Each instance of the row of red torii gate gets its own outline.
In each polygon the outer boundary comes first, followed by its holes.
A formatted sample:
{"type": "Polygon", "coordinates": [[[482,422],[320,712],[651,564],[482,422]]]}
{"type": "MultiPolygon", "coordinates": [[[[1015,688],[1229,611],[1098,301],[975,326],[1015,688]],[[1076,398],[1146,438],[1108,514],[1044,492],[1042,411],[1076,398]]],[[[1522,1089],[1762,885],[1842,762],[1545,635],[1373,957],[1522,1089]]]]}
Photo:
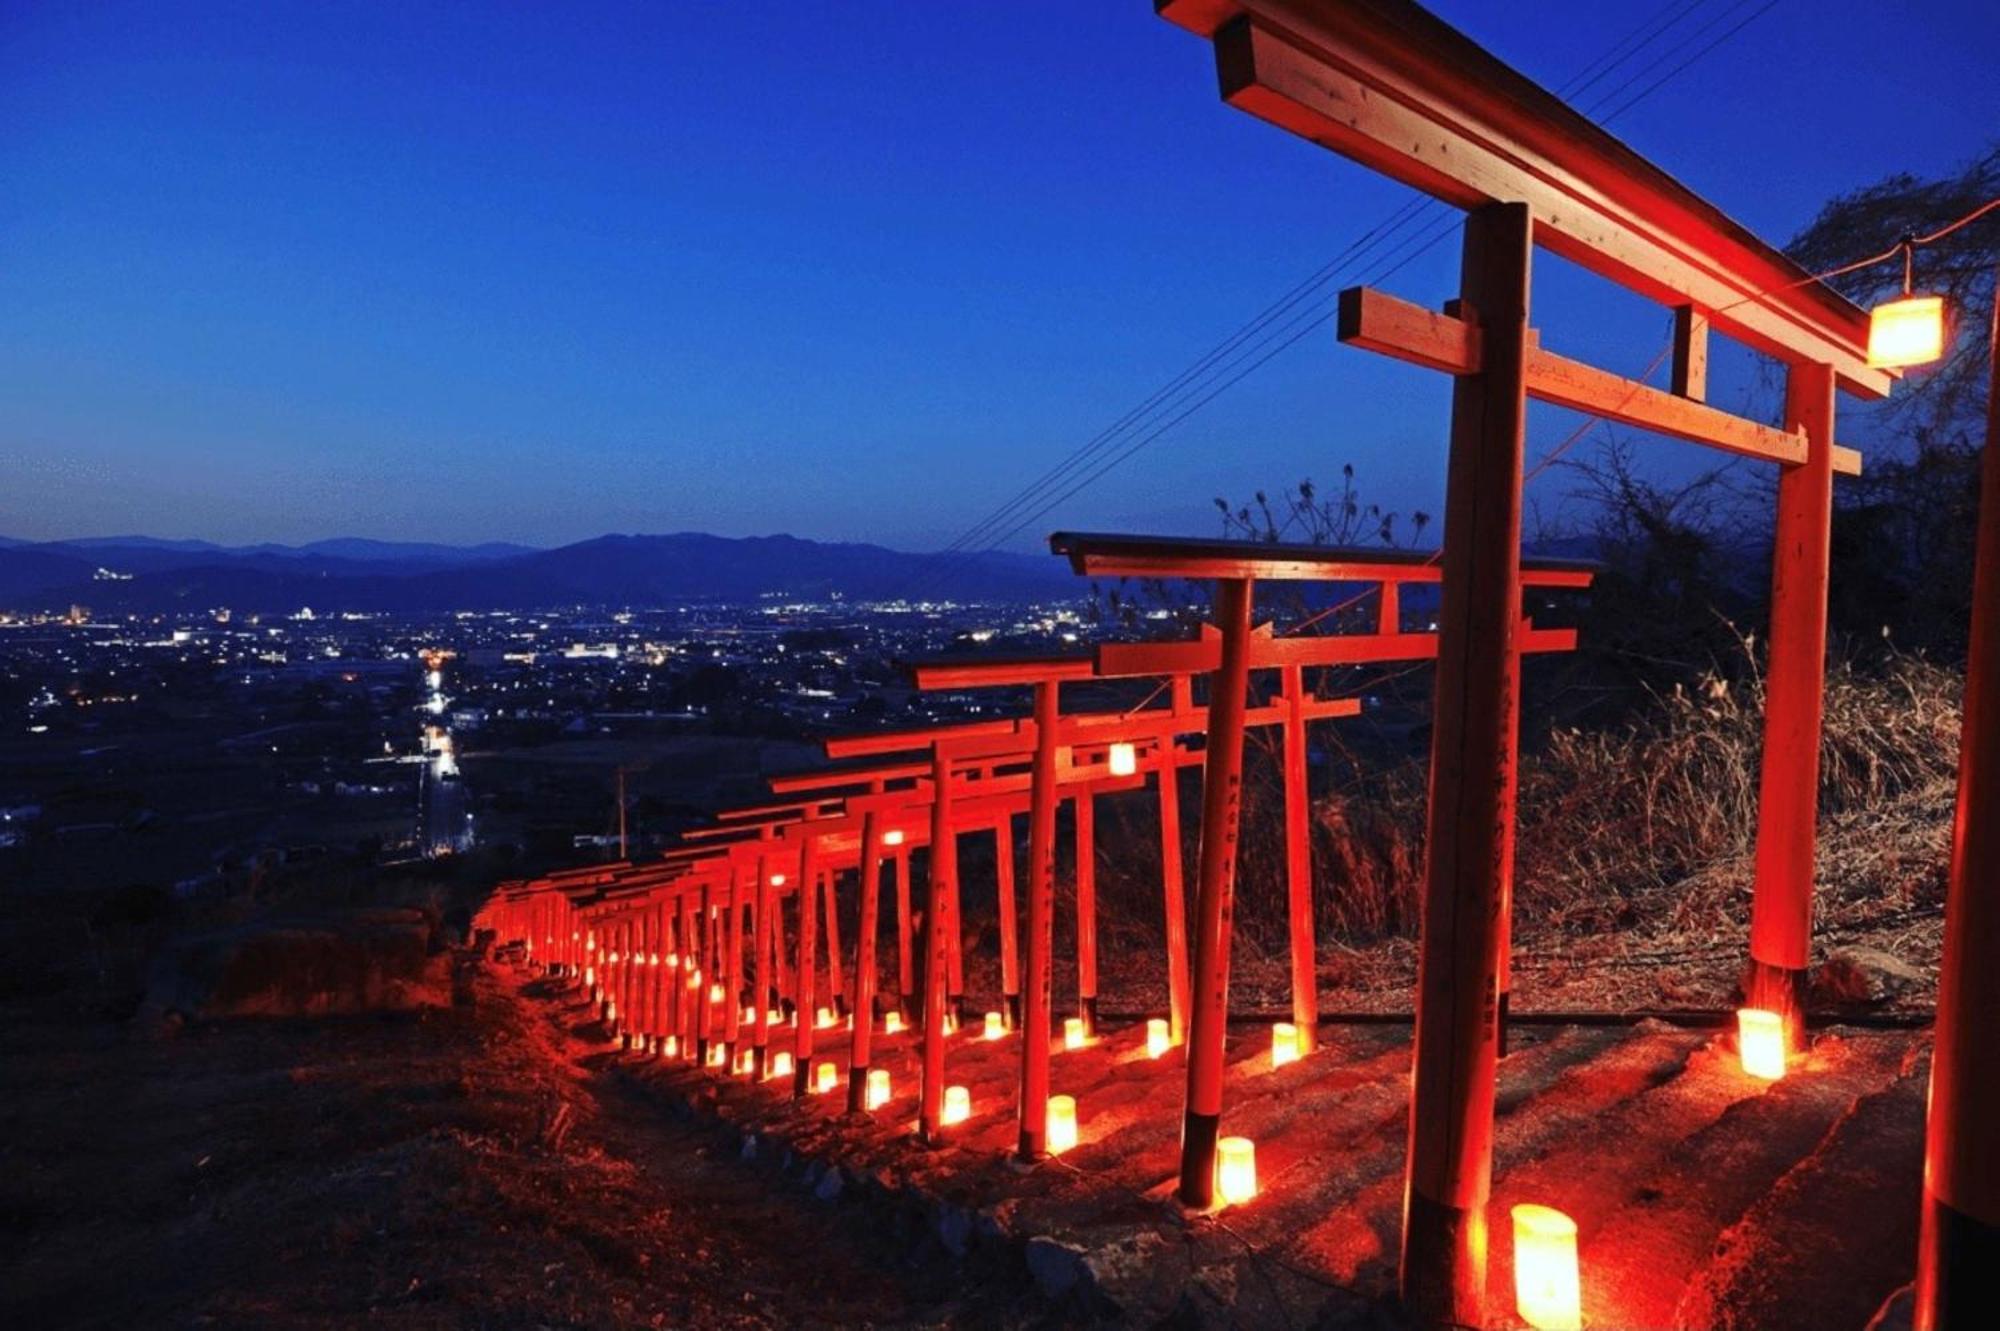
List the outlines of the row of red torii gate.
{"type": "MultiPolygon", "coordinates": [[[[502,889],[483,922],[534,949],[537,961],[587,982],[631,1035],[662,1051],[767,1078],[786,1062],[795,1095],[813,1090],[812,1053],[851,1011],[849,1103],[867,1110],[872,1038],[891,1021],[921,1026],[920,1135],[936,1141],[950,1132],[944,1070],[967,965],[959,915],[959,838],[998,833],[1001,1021],[1020,1026],[1019,1151],[1032,1159],[1048,1150],[1057,805],[1074,802],[1076,1023],[1095,1021],[1097,945],[1091,842],[1097,796],[1153,786],[1159,802],[1167,1040],[1186,1044],[1180,1198],[1198,1207],[1214,1200],[1245,728],[1283,730],[1286,882],[1245,887],[1288,894],[1294,1027],[1310,1043],[1316,1024],[1305,778],[1305,726],[1354,712],[1355,700],[1312,696],[1305,671],[1352,662],[1436,660],[1401,1282],[1403,1305],[1422,1325],[1483,1325],[1495,1083],[1506,1013],[1521,655],[1572,646],[1571,635],[1529,620],[1559,589],[1588,586],[1588,569],[1523,560],[1520,545],[1528,398],[1771,465],[1777,474],[1766,715],[1746,996],[1800,1046],[1811,921],[1833,484],[1862,460],[1835,440],[1836,395],[1882,398],[1896,376],[1869,361],[1868,315],[1630,148],[1409,0],[1153,0],[1162,17],[1210,41],[1225,102],[1466,211],[1458,298],[1436,312],[1363,287],[1341,293],[1339,341],[1449,374],[1452,384],[1443,545],[1438,556],[1116,536],[1058,535],[1054,545],[1082,575],[1210,581],[1214,623],[1194,642],[1102,644],[1089,659],[933,663],[915,668],[921,689],[1030,688],[1030,717],[831,741],[828,755],[852,765],[772,781],[780,803],[728,813],[656,863],[585,868],[502,889]],[[1538,246],[1673,310],[1672,384],[1659,389],[1552,351],[1530,320],[1531,269],[1538,246]],[[1282,636],[1253,625],[1254,585],[1290,579],[1364,585],[1377,612],[1368,632],[1282,636]],[[1772,358],[1786,377],[1783,423],[1773,426],[1718,409],[1706,400],[1711,332],[1772,358]],[[1063,685],[1130,676],[1161,679],[1164,704],[1111,713],[1064,712],[1063,685]],[[1203,771],[1194,900],[1183,902],[1178,771],[1203,771]],[[877,958],[885,869],[895,901],[897,1003],[883,1003],[877,958]],[[1435,631],[1408,631],[1401,589],[1438,583],[1435,631]],[[1013,819],[1027,815],[1026,909],[1016,900],[1013,819]],[[860,937],[843,950],[831,902],[852,890],[860,937]],[[915,847],[929,847],[921,908],[909,872],[915,847]],[[1280,687],[1253,707],[1251,674],[1274,671],[1280,687]]],[[[1994,805],[2000,710],[1983,701],[2000,631],[1999,610],[1975,620],[1960,809],[1936,1035],[1917,1292],[1918,1325],[1991,1325],[2000,1313],[2000,1065],[1979,1015],[2000,1007],[1999,845],[1976,811],[1994,805]]],[[[2000,514],[1986,513],[1975,605],[2000,600],[2000,514]]],[[[2000,467],[1987,458],[1987,507],[2000,505],[2000,467]]]]}
{"type": "MultiPolygon", "coordinates": [[[[795,1095],[818,1092],[812,1059],[827,1030],[846,1024],[850,1108],[866,1109],[873,1035],[884,1027],[922,1032],[918,1134],[929,1142],[944,1138],[947,1041],[964,1017],[966,943],[960,908],[959,839],[992,837],[999,932],[996,1020],[1023,1033],[1018,1103],[1021,1157],[1047,1153],[1058,804],[1072,806],[1075,1006],[1065,1034],[1095,1034],[1098,986],[1095,827],[1096,798],[1151,788],[1158,800],[1166,1043],[1188,1046],[1188,1095],[1181,1195],[1194,1206],[1211,1203],[1222,1098],[1223,1050],[1245,731],[1260,726],[1281,731],[1292,1015],[1300,1052],[1312,1047],[1318,1022],[1306,752],[1308,723],[1358,714],[1358,698],[1313,696],[1306,672],[1320,667],[1434,660],[1438,632],[1405,626],[1402,588],[1440,581],[1434,558],[1396,552],[1064,534],[1055,540],[1081,573],[1216,581],[1217,622],[1192,641],[1105,643],[1088,656],[940,661],[912,667],[919,690],[1031,689],[1032,716],[830,738],[824,748],[839,765],[769,781],[780,802],[726,811],[653,863],[594,866],[502,887],[483,922],[561,973],[580,977],[632,1042],[763,1080],[781,1054],[795,1095]],[[1281,637],[1251,619],[1255,581],[1325,580],[1365,588],[1348,596],[1368,617],[1367,631],[1281,637]],[[1147,703],[1118,711],[1064,712],[1063,684],[1151,677],[1159,681],[1147,703]],[[1183,867],[1180,771],[1203,769],[1192,958],[1183,867]],[[895,975],[886,989],[879,958],[885,869],[894,903],[895,975]],[[1015,865],[1018,816],[1028,823],[1024,921],[1015,865]],[[1251,672],[1276,674],[1277,690],[1253,707],[1251,672]],[[859,929],[851,949],[841,946],[841,892],[859,929]],[[926,850],[922,894],[912,890],[911,851],[926,850]]],[[[1522,582],[1539,597],[1590,585],[1587,566],[1546,560],[1524,565],[1522,582]]],[[[1566,651],[1576,633],[1522,624],[1521,650],[1566,651]]]]}

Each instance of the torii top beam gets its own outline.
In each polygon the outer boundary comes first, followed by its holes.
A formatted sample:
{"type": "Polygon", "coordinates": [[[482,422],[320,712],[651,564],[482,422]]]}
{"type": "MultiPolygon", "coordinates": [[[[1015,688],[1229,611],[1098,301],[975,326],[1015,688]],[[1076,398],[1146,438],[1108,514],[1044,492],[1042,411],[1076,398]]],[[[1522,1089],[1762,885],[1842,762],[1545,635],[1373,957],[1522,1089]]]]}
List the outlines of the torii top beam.
{"type": "Polygon", "coordinates": [[[1229,103],[1458,207],[1472,209],[1496,201],[1528,204],[1538,243],[1663,304],[1706,312],[1718,329],[1789,364],[1829,363],[1846,389],[1868,398],[1885,396],[1894,378],[1866,362],[1867,314],[1582,114],[1410,0],[1154,0],[1162,17],[1213,41],[1222,97],[1229,103]]]}
{"type": "MultiPolygon", "coordinates": [[[[1051,550],[1070,559],[1073,571],[1084,576],[1201,580],[1308,581],[1394,584],[1442,582],[1442,568],[1437,552],[1380,548],[1278,544],[1254,540],[1186,538],[1120,534],[1057,532],[1050,537],[1051,550]]],[[[1520,578],[1524,587],[1582,589],[1592,584],[1596,566],[1584,561],[1552,559],[1523,559],[1520,578]]]]}

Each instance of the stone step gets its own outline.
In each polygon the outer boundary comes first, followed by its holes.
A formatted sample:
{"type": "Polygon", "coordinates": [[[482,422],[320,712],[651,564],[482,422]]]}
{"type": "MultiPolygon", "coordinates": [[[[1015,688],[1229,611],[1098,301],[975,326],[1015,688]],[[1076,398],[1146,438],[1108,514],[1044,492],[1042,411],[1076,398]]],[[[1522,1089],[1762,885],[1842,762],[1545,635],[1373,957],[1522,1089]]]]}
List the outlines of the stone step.
{"type": "Polygon", "coordinates": [[[1889,1295],[1912,1278],[1919,1220],[1928,1062],[1914,1055],[1891,1085],[1861,1097],[1816,1147],[1721,1236],[1706,1268],[1687,1286],[1676,1307],[1673,1325],[1686,1328],[1746,1331],[1781,1323],[1843,1331],[1861,1331],[1889,1295]]]}
{"type": "MultiPolygon", "coordinates": [[[[1597,1141],[1606,1158],[1599,1168],[1566,1173],[1541,1160],[1533,1188],[1526,1177],[1509,1177],[1490,1211],[1493,1233],[1489,1307],[1513,1307],[1509,1204],[1527,1199],[1557,1206],[1578,1221],[1586,1325],[1669,1327],[1684,1288],[1708,1264],[1718,1237],[1816,1146],[1862,1095],[1881,1088],[1897,1076],[1907,1037],[1829,1033],[1777,1083],[1757,1083],[1739,1070],[1719,1039],[1706,1062],[1661,1090],[1699,1080],[1706,1096],[1690,1096],[1677,1123],[1643,1114],[1626,1122],[1627,1132],[1597,1141]],[[1706,1111],[1707,1124],[1687,1133],[1685,1118],[1706,1111]]],[[[1566,1151],[1570,1164],[1579,1164],[1575,1151],[1566,1151]]]]}
{"type": "MultiPolygon", "coordinates": [[[[1503,1063],[1502,1091],[1496,1102],[1495,1171],[1497,1175],[1590,1129],[1605,1114],[1677,1076],[1706,1041],[1705,1035],[1650,1021],[1628,1030],[1606,1032],[1608,1043],[1568,1045],[1578,1057],[1531,1099],[1526,1095],[1531,1081],[1503,1063]]],[[[1393,1281],[1401,1234],[1404,1182],[1401,1170],[1373,1182],[1300,1233],[1292,1248],[1293,1257],[1342,1282],[1385,1286],[1393,1281]]]]}

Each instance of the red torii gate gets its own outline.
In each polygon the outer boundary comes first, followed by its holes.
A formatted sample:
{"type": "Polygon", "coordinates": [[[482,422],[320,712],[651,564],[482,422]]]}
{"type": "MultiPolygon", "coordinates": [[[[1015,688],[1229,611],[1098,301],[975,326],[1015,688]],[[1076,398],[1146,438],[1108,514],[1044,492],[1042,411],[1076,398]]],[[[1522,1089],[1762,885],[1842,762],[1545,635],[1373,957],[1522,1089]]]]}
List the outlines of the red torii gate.
{"type": "Polygon", "coordinates": [[[1454,374],[1416,1060],[1400,1285],[1407,1308],[1425,1325],[1483,1324],[1499,963],[1513,820],[1525,397],[1533,395],[1780,465],[1772,620],[1749,985],[1751,1003],[1780,1011],[1798,1041],[1810,918],[1833,473],[1859,464],[1833,441],[1835,388],[1879,398],[1893,379],[1867,362],[1867,315],[1599,127],[1408,0],[1156,0],[1165,18],[1213,42],[1223,100],[1467,211],[1460,301],[1439,316],[1357,292],[1343,297],[1341,332],[1347,341],[1400,355],[1454,374]],[[1674,392],[1662,392],[1544,352],[1528,325],[1530,258],[1537,243],[1676,311],[1674,392]],[[1787,367],[1786,427],[1775,432],[1705,406],[1705,367],[1711,326],[1777,359],[1787,367]]]}
{"type": "MultiPolygon", "coordinates": [[[[929,773],[930,900],[924,927],[925,980],[922,1007],[924,1077],[920,1098],[919,1132],[928,1142],[942,1139],[943,1037],[961,967],[953,966],[961,932],[957,901],[956,838],[965,829],[981,830],[1027,806],[1031,814],[1031,844],[1036,808],[1047,804],[1047,884],[1031,878],[1028,972],[1030,981],[1023,1021],[1025,1079],[1040,1081],[1042,1096],[1022,1100],[1024,1120],[1035,1102],[1045,1111],[1049,1019],[1046,926],[1038,948],[1034,922],[1052,925],[1054,808],[1058,784],[1076,787],[1080,807],[1100,794],[1140,788],[1150,770],[1193,765],[1201,756],[1160,741],[1155,729],[1138,721],[1141,712],[1088,734],[1072,733],[1072,763],[1059,769],[1054,763],[1059,726],[1043,731],[1010,721],[1003,730],[986,723],[860,738],[856,747],[901,752],[923,743],[933,750],[928,765],[899,763],[856,771],[822,773],[810,778],[821,785],[879,783],[929,773]],[[1128,739],[1135,744],[1133,771],[1123,774],[1109,771],[1109,747],[1128,739]],[[1031,762],[1028,773],[999,774],[998,765],[1018,766],[1023,759],[1031,762]],[[994,773],[969,782],[956,777],[962,769],[987,770],[994,773]],[[1093,761],[1078,765],[1077,751],[1087,752],[1093,761]],[[1052,759],[1046,768],[1039,761],[1044,747],[1052,759]],[[1142,752],[1135,747],[1140,741],[1155,741],[1142,752]]],[[[862,933],[865,940],[874,935],[866,910],[869,888],[864,872],[862,933]]],[[[849,808],[903,793],[888,792],[850,798],[849,808]]],[[[907,911],[900,918],[905,956],[911,951],[907,911]]],[[[1075,669],[1076,662],[1063,662],[1044,671],[1057,674],[1075,669]]],[[[863,1061],[852,1074],[857,1084],[867,1068],[863,1061]]],[[[1002,919],[1003,951],[1010,924],[1002,919]]],[[[790,826],[810,830],[810,820],[790,826]]]]}
{"type": "MultiPolygon", "coordinates": [[[[1258,667],[1283,671],[1288,695],[1280,715],[1290,729],[1306,666],[1430,659],[1443,650],[1439,634],[1403,632],[1401,586],[1441,581],[1437,557],[1423,552],[1277,545],[1265,542],[1057,533],[1050,543],[1083,576],[1215,581],[1217,624],[1194,643],[1104,644],[1097,653],[1105,670],[1145,672],[1206,667],[1212,672],[1197,908],[1194,1011],[1189,1043],[1179,1196],[1189,1206],[1206,1207],[1212,1203],[1221,1110],[1232,904],[1237,866],[1244,728],[1248,721],[1248,673],[1258,667]],[[1372,585],[1378,609],[1375,633],[1280,637],[1252,627],[1253,585],[1262,579],[1372,585]]],[[[1316,976],[1305,809],[1303,715],[1288,737],[1285,787],[1294,1010],[1301,1034],[1317,1024],[1316,976]]],[[[1585,589],[1594,577],[1589,566],[1572,561],[1538,560],[1524,567],[1522,586],[1585,589]]],[[[1551,651],[1574,648],[1573,631],[1522,628],[1519,591],[1504,613],[1524,650],[1551,651]]]]}

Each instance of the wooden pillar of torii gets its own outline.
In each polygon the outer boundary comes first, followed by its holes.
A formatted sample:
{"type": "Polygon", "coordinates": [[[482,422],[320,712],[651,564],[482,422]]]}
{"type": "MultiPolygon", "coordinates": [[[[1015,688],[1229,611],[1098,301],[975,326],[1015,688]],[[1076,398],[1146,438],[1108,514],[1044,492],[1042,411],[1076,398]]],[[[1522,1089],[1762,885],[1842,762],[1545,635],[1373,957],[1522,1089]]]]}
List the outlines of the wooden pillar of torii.
{"type": "MultiPolygon", "coordinates": [[[[1275,546],[1264,542],[1059,533],[1050,542],[1082,576],[1207,581],[1217,583],[1217,623],[1194,642],[1104,644],[1097,649],[1098,670],[1108,675],[1206,671],[1210,681],[1194,979],[1179,1195],[1189,1206],[1206,1207],[1213,1201],[1215,1154],[1222,1108],[1222,1075],[1242,770],[1242,740],[1245,726],[1266,721],[1298,729],[1293,751],[1302,752],[1304,722],[1314,715],[1351,715],[1352,704],[1303,698],[1303,668],[1432,658],[1444,650],[1439,635],[1403,633],[1399,613],[1402,584],[1440,581],[1445,576],[1434,557],[1418,552],[1275,546]],[[1378,618],[1374,633],[1286,637],[1253,626],[1252,589],[1258,581],[1301,580],[1375,586],[1378,618]],[[1247,709],[1248,675],[1257,668],[1278,668],[1289,694],[1273,707],[1247,709]]],[[[1287,893],[1292,955],[1293,1012],[1303,1033],[1317,1022],[1310,861],[1301,853],[1291,857],[1287,893]]],[[[1299,846],[1307,830],[1303,765],[1287,763],[1284,768],[1289,843],[1299,846]]],[[[1537,586],[1581,588],[1592,580],[1586,566],[1543,560],[1529,577],[1537,586]]],[[[1571,631],[1525,629],[1534,650],[1568,650],[1576,641],[1571,631]]],[[[1518,591],[1506,612],[1511,620],[1521,616],[1518,591]]]]}
{"type": "MultiPolygon", "coordinates": [[[[1293,1023],[1307,1053],[1316,1041],[1317,989],[1314,979],[1315,943],[1306,749],[1310,721],[1354,714],[1352,700],[1320,700],[1308,694],[1306,669],[1435,659],[1438,648],[1437,634],[1404,632],[1400,621],[1401,589],[1406,583],[1436,582],[1441,575],[1431,556],[1390,551],[1293,549],[1274,559],[1266,546],[1227,542],[1160,541],[1142,537],[1060,534],[1053,540],[1082,567],[1104,577],[1122,569],[1144,576],[1188,578],[1256,573],[1270,580],[1295,578],[1312,569],[1339,573],[1343,581],[1375,584],[1374,591],[1353,598],[1374,600],[1374,631],[1277,637],[1267,624],[1249,630],[1245,649],[1248,670],[1278,670],[1282,685],[1270,708],[1252,710],[1247,723],[1253,727],[1274,716],[1282,731],[1282,785],[1293,1023]]],[[[1102,644],[1096,651],[1098,672],[1105,676],[1164,675],[1181,691],[1190,675],[1215,673],[1221,665],[1224,634],[1210,624],[1196,640],[1102,644]]],[[[1587,566],[1557,561],[1537,561],[1524,572],[1524,583],[1539,588],[1585,588],[1593,577],[1587,566]]],[[[1520,631],[1523,652],[1563,652],[1575,648],[1576,632],[1522,624],[1520,631]]]]}
{"type": "Polygon", "coordinates": [[[1893,380],[1866,363],[1867,315],[1578,113],[1409,0],[1161,0],[1163,17],[1212,41],[1223,100],[1469,212],[1459,302],[1441,315],[1361,290],[1342,295],[1341,338],[1455,375],[1446,511],[1444,590],[1401,1289],[1407,1309],[1425,1326],[1483,1323],[1492,1098],[1512,810],[1515,605],[1497,599],[1517,584],[1523,405],[1527,396],[1778,464],[1781,471],[1767,720],[1748,992],[1781,1012],[1795,1041],[1809,934],[1831,475],[1860,465],[1832,440],[1833,389],[1879,398],[1893,380]],[[1530,249],[1536,243],[1678,311],[1675,391],[1661,391],[1546,351],[1527,322],[1530,249]],[[1786,427],[1777,430],[1706,406],[1701,374],[1710,327],[1783,362],[1789,375],[1786,427]]]}
{"type": "MultiPolygon", "coordinates": [[[[942,1140],[941,1107],[945,1022],[929,1018],[947,998],[949,940],[960,932],[948,886],[955,871],[954,843],[962,830],[1009,822],[1024,806],[1044,834],[1035,844],[1052,846],[1054,809],[1067,787],[1081,803],[1101,793],[1138,789],[1155,765],[1178,767],[1196,759],[1161,740],[1158,713],[1070,718],[1068,723],[975,723],[829,740],[833,756],[901,754],[926,746],[933,752],[924,761],[772,779],[773,790],[793,793],[864,783],[870,792],[845,799],[848,818],[875,812],[906,827],[920,815],[932,848],[934,908],[927,912],[923,943],[927,959],[919,1127],[926,1140],[942,1140]],[[1109,746],[1120,741],[1134,744],[1134,771],[1123,775],[1109,771],[1109,746]],[[890,783],[916,779],[914,788],[889,790],[890,783]],[[1058,766],[1054,759],[1065,749],[1070,758],[1058,766]]],[[[1044,883],[1030,876],[1029,939],[1021,965],[1027,976],[1027,1000],[1023,1006],[1023,1033],[1049,1026],[1047,937],[1053,914],[1053,863],[1044,883]]],[[[965,687],[999,671],[1011,677],[1025,670],[1054,679],[1088,673],[1088,661],[1030,661],[918,666],[919,686],[965,687]]],[[[1023,1034],[1023,1086],[1040,1086],[1042,1095],[1023,1098],[1023,1117],[1034,1154],[1042,1151],[1036,1121],[1045,1118],[1048,1041],[1023,1034]],[[1029,1107],[1039,1102],[1045,1110],[1039,1117],[1029,1107]]],[[[853,1075],[859,1079],[867,1065],[858,1062],[853,1075]]],[[[1044,706],[1053,710],[1052,689],[1044,706]]]]}

